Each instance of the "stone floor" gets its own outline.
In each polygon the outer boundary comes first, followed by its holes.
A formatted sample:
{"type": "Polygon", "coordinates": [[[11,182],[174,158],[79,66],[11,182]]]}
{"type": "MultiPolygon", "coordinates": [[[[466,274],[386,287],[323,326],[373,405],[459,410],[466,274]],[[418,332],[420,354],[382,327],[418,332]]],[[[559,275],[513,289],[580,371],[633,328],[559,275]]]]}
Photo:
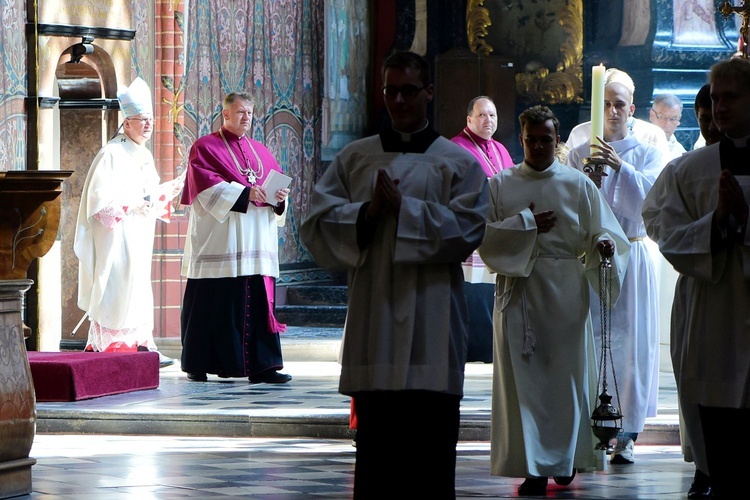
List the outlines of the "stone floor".
{"type": "MultiPolygon", "coordinates": [[[[128,499],[138,500],[248,498],[268,500],[321,499],[351,499],[355,452],[350,440],[301,438],[219,438],[215,437],[59,435],[39,434],[30,453],[38,462],[32,467],[33,493],[23,498],[66,500],[105,500],[128,499]]],[[[685,498],[693,473],[693,465],[684,462],[677,446],[638,445],[636,449],[636,462],[630,465],[609,465],[606,471],[578,474],[571,485],[563,488],[550,482],[545,499],[643,499],[676,500],[685,498]]],[[[489,472],[489,442],[461,441],[459,445],[456,472],[457,499],[487,499],[516,498],[521,479],[491,476],[489,472]]],[[[399,499],[398,490],[395,484],[393,499],[399,499]]]]}
{"type": "MultiPolygon", "coordinates": [[[[158,389],[134,392],[74,402],[37,403],[37,433],[78,433],[205,436],[224,437],[301,437],[352,438],[352,433],[348,427],[349,398],[338,393],[339,365],[335,362],[287,361],[284,371],[294,377],[290,383],[279,385],[263,384],[251,385],[244,379],[224,379],[209,375],[207,382],[190,382],[176,364],[160,370],[160,385],[158,389]]],[[[466,365],[465,393],[462,401],[460,440],[489,440],[492,364],[470,363],[466,365]]],[[[659,415],[647,421],[646,429],[639,439],[640,444],[679,445],[678,418],[674,381],[671,373],[662,373],[659,402],[659,415]]]]}
{"type": "MultiPolygon", "coordinates": [[[[287,372],[295,378],[287,385],[249,384],[246,379],[220,379],[210,375],[208,382],[190,382],[176,364],[160,371],[160,388],[69,403],[37,403],[37,432],[30,456],[38,461],[32,468],[32,499],[85,499],[257,498],[261,499],[350,498],[355,456],[351,431],[348,427],[349,399],[337,392],[339,365],[335,362],[336,340],[323,338],[316,344],[331,342],[330,354],[315,353],[305,339],[283,341],[287,372]]],[[[551,483],[546,498],[684,499],[693,474],[693,465],[684,462],[680,453],[676,393],[672,373],[660,374],[659,416],[649,420],[635,447],[635,465],[607,465],[607,470],[580,474],[567,489],[551,483]]],[[[489,434],[492,364],[469,363],[466,368],[465,396],[461,408],[461,428],[457,468],[457,498],[514,498],[521,479],[489,475],[489,434]]],[[[404,415],[404,425],[414,425],[412,416],[404,415]]]]}

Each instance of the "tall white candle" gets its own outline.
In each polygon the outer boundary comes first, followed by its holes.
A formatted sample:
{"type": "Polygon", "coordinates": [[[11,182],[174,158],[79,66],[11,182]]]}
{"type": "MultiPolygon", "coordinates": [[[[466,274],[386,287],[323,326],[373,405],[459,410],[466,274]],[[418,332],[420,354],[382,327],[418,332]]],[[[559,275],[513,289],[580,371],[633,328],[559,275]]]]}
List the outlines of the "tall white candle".
{"type": "MultiPolygon", "coordinates": [[[[599,144],[597,136],[603,136],[604,106],[605,67],[602,64],[592,67],[592,81],[591,104],[591,134],[590,145],[599,144]]],[[[590,156],[599,150],[592,147],[590,150],[590,156]]]]}

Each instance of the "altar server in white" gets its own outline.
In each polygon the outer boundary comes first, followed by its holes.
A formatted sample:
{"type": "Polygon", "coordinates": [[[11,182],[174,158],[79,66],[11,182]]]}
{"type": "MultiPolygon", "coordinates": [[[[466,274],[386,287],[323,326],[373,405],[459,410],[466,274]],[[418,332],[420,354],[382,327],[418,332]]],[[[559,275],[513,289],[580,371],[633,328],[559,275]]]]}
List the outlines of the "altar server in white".
{"type": "Polygon", "coordinates": [[[490,179],[491,207],[484,239],[478,253],[491,271],[497,273],[494,314],[494,351],[491,452],[491,474],[527,478],[518,490],[520,495],[545,495],[549,476],[559,484],[568,485],[578,469],[591,469],[595,466],[594,445],[590,418],[596,402],[597,369],[589,307],[589,283],[598,284],[601,256],[610,257],[613,265],[612,298],[617,299],[630,245],[611,209],[593,182],[580,172],[559,162],[555,154],[559,141],[559,122],[548,108],[536,105],[520,114],[524,161],[516,167],[504,170],[490,179]]]}
{"type": "MultiPolygon", "coordinates": [[[[591,154],[589,141],[573,149],[569,155],[569,165],[584,170],[584,159],[590,156],[604,164],[602,172],[595,171],[588,174],[603,194],[631,243],[631,252],[620,298],[612,311],[611,322],[612,354],[617,385],[620,410],[622,414],[623,433],[618,439],[612,458],[613,463],[634,463],[633,448],[639,432],[643,432],[646,418],[656,416],[658,389],[659,349],[658,287],[653,259],[645,241],[646,233],[641,212],[643,201],[663,167],[661,154],[655,147],[639,141],[629,130],[627,124],[635,108],[631,91],[622,83],[612,82],[605,85],[604,125],[603,144],[594,146],[595,152],[591,154]]],[[[599,312],[598,290],[592,288],[592,315],[599,354],[601,341],[601,318],[599,312]]]]}

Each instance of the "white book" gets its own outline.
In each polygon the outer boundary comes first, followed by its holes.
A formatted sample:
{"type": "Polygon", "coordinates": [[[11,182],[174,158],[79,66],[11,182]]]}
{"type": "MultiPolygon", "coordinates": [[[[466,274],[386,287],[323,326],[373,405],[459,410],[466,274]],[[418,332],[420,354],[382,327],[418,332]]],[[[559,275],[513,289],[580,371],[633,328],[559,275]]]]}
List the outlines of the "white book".
{"type": "Polygon", "coordinates": [[[266,191],[268,197],[275,197],[276,192],[280,189],[285,189],[291,184],[292,178],[276,170],[271,170],[263,182],[262,186],[266,191]]]}

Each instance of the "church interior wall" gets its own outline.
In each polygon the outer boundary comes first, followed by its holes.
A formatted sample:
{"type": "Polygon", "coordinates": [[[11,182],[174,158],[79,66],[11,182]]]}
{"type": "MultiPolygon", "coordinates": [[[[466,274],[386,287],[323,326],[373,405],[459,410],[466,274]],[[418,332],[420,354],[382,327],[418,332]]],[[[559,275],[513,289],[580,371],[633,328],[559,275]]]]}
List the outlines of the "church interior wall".
{"type": "MultiPolygon", "coordinates": [[[[227,91],[245,89],[257,96],[253,137],[266,143],[279,158],[283,169],[295,177],[287,226],[280,232],[282,287],[322,277],[298,238],[297,227],[308,205],[312,186],[337,150],[349,141],[388,126],[381,96],[380,64],[392,49],[411,49],[424,54],[433,64],[444,54],[459,50],[479,59],[470,42],[468,6],[486,10],[486,33],[472,42],[493,47],[491,52],[480,57],[502,59],[512,69],[515,88],[492,97],[499,101],[513,98],[504,115],[503,140],[517,162],[523,156],[517,141],[517,114],[532,104],[548,104],[561,119],[563,140],[574,125],[587,119],[590,107],[590,66],[601,63],[628,71],[636,82],[636,115],[645,118],[655,92],[676,92],[685,101],[684,130],[678,132],[683,143],[691,146],[697,125],[691,119],[692,99],[712,63],[731,55],[738,36],[738,18],[723,19],[711,0],[646,0],[599,2],[552,0],[539,3],[505,0],[477,2],[445,0],[293,1],[235,2],[174,0],[105,0],[96,12],[87,11],[92,1],[38,0],[39,21],[132,29],[136,36],[130,41],[98,39],[93,43],[110,58],[116,84],[126,85],[140,74],[154,89],[158,126],[151,144],[164,181],[183,169],[192,140],[219,127],[221,98],[227,91]]],[[[59,110],[41,110],[33,123],[27,123],[29,95],[55,97],[54,78],[50,76],[65,49],[82,40],[75,37],[41,37],[39,88],[25,88],[29,70],[27,38],[34,27],[27,9],[36,4],[22,0],[6,0],[0,40],[0,57],[6,70],[0,77],[0,170],[36,169],[74,164],[85,174],[92,152],[60,151],[59,110]],[[26,139],[38,131],[38,162],[28,163],[26,139]]],[[[179,207],[174,223],[157,229],[154,265],[156,337],[179,337],[179,310],[184,282],[178,270],[188,213],[179,207]]],[[[42,309],[46,301],[62,301],[58,294],[70,293],[71,272],[48,262],[65,260],[65,250],[55,250],[40,267],[48,279],[63,279],[62,286],[49,286],[52,296],[42,294],[42,309]]],[[[59,337],[67,335],[73,313],[63,321],[40,321],[59,337]]],[[[445,102],[452,89],[437,88],[442,104],[464,110],[467,102],[445,102]]],[[[83,134],[72,127],[62,135],[83,134]]],[[[78,210],[72,198],[66,209],[78,210]]],[[[439,101],[430,111],[433,120],[439,101]]],[[[95,121],[90,111],[80,112],[95,121]]],[[[105,122],[106,110],[98,111],[105,122]]]]}

